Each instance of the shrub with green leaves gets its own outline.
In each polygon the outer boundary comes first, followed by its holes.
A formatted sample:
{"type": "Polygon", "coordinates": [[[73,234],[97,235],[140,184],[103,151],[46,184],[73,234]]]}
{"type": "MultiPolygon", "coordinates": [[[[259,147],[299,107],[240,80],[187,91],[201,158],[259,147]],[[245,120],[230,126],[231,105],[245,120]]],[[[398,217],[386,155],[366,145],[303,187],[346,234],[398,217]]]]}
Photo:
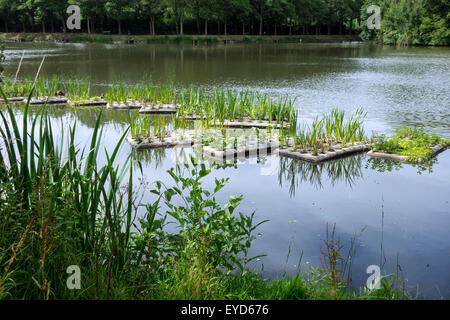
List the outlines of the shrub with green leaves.
{"type": "Polygon", "coordinates": [[[243,196],[229,196],[229,201],[225,204],[218,203],[215,198],[218,192],[225,186],[230,178],[222,179],[215,178],[215,186],[212,192],[202,187],[202,179],[211,173],[211,169],[207,169],[204,164],[197,164],[191,156],[191,163],[184,164],[184,169],[190,171],[190,175],[183,174],[181,168],[173,169],[167,171],[177,185],[169,188],[164,188],[161,182],[156,183],[157,188],[151,191],[159,197],[158,202],[163,198],[168,209],[165,213],[175,220],[178,231],[177,236],[170,237],[177,240],[174,244],[177,248],[173,251],[183,255],[198,255],[205,258],[204,264],[214,268],[223,268],[229,272],[239,269],[241,273],[245,273],[245,267],[247,263],[262,256],[248,258],[248,251],[252,242],[256,237],[253,233],[255,229],[267,220],[254,224],[254,213],[248,216],[240,213],[236,216],[235,211],[242,201],[243,196]],[[181,198],[181,204],[177,201],[173,201],[174,196],[181,198]]]}

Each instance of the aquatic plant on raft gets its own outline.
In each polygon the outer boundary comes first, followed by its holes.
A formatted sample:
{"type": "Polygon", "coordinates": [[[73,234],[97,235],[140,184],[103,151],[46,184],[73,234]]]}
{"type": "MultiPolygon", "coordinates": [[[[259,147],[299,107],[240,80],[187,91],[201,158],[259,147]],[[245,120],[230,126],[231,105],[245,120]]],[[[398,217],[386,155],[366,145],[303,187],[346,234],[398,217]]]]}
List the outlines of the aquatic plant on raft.
{"type": "Polygon", "coordinates": [[[448,148],[450,141],[443,139],[434,134],[429,134],[425,133],[423,128],[402,126],[396,129],[390,138],[383,134],[374,136],[374,144],[372,150],[369,154],[370,156],[383,157],[406,162],[417,163],[421,163],[429,161],[438,153],[448,148]]]}

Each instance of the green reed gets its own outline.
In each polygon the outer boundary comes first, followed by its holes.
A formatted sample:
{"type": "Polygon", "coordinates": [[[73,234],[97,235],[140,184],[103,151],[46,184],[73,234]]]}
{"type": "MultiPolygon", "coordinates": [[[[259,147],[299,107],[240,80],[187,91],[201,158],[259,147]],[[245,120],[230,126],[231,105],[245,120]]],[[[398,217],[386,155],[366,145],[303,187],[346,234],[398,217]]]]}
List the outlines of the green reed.
{"type": "Polygon", "coordinates": [[[297,126],[297,116],[292,116],[291,123],[296,125],[290,128],[290,133],[293,138],[294,149],[299,148],[304,151],[309,150],[316,156],[320,150],[322,154],[327,150],[332,150],[334,144],[340,144],[343,148],[349,143],[354,144],[358,142],[363,142],[367,140],[364,129],[363,124],[366,113],[361,109],[357,109],[356,112],[346,119],[344,110],[334,109],[329,113],[315,118],[313,122],[309,125],[297,126]]]}
{"type": "Polygon", "coordinates": [[[91,96],[90,82],[86,79],[70,79],[62,82],[63,91],[70,99],[75,100],[85,99],[86,100],[90,98],[91,96]]]}

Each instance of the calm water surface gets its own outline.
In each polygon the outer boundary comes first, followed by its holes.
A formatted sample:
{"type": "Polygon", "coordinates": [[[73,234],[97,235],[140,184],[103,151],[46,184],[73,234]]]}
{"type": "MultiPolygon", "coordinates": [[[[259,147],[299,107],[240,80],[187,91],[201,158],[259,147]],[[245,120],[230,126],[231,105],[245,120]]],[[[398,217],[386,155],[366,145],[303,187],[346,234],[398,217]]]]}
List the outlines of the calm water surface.
{"type": "MultiPolygon", "coordinates": [[[[337,107],[352,111],[361,106],[367,111],[367,132],[389,133],[400,125],[421,125],[429,132],[450,139],[450,48],[397,48],[358,44],[297,44],[241,45],[205,47],[158,45],[48,44],[6,44],[4,67],[7,73],[14,74],[23,51],[25,55],[20,77],[34,76],[43,55],[47,58],[42,72],[47,75],[56,74],[91,79],[95,93],[100,93],[117,79],[131,85],[150,75],[156,83],[171,81],[178,87],[203,86],[207,88],[247,88],[295,97],[301,121],[311,121],[314,117],[337,107]]],[[[366,269],[371,264],[381,265],[383,274],[394,274],[399,263],[409,289],[417,289],[421,298],[450,298],[450,150],[440,154],[431,168],[422,168],[391,162],[377,161],[361,155],[321,165],[313,165],[272,155],[264,159],[237,163],[235,167],[214,171],[214,176],[231,178],[219,199],[225,201],[228,194],[245,194],[240,210],[245,213],[256,211],[258,219],[270,219],[258,229],[262,235],[254,242],[251,254],[268,254],[251,266],[270,279],[320,266],[320,247],[324,241],[326,224],[336,223],[336,229],[344,245],[343,253],[346,257],[353,237],[357,236],[351,276],[354,287],[364,287],[367,278],[366,269]]],[[[191,149],[140,152],[138,157],[145,165],[144,173],[147,181],[161,180],[171,182],[165,170],[173,167],[177,156],[192,153],[191,149]]],[[[61,106],[50,111],[56,127],[78,120],[78,135],[81,145],[90,136],[98,112],[94,109],[76,110],[61,106]]],[[[109,111],[104,114],[104,145],[111,149],[128,125],[126,112],[109,111]]],[[[121,160],[128,156],[131,147],[124,145],[121,151],[121,160]]],[[[204,184],[213,186],[212,176],[204,184]]],[[[144,199],[151,201],[152,197],[148,194],[144,199]]]]}

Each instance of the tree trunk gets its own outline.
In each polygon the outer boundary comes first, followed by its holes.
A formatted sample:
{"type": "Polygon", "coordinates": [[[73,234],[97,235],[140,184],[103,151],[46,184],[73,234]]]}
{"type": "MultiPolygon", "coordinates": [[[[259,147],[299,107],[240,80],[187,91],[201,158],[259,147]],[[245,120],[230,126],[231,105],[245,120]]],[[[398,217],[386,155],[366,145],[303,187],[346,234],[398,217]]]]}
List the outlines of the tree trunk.
{"type": "Polygon", "coordinates": [[[119,20],[121,19],[117,20],[118,24],[118,34],[121,35],[122,34],[121,27],[121,20],[119,20]]]}
{"type": "Polygon", "coordinates": [[[220,35],[220,21],[217,22],[218,28],[217,34],[220,35]]]}
{"type": "Polygon", "coordinates": [[[152,36],[155,36],[156,35],[155,24],[155,19],[153,18],[152,17],[151,22],[152,36]]]}
{"type": "Polygon", "coordinates": [[[205,35],[209,34],[208,33],[208,21],[209,20],[205,19],[204,27],[205,31],[205,35]]]}
{"type": "Polygon", "coordinates": [[[89,36],[91,34],[90,23],[90,19],[91,18],[87,17],[87,29],[89,36]]]}
{"type": "Polygon", "coordinates": [[[45,27],[45,20],[42,20],[42,33],[45,33],[46,32],[45,27]]]}
{"type": "Polygon", "coordinates": [[[350,18],[349,27],[349,34],[351,35],[353,32],[353,18],[350,18]]]}
{"type": "Polygon", "coordinates": [[[330,35],[331,35],[331,24],[332,23],[328,22],[327,29],[327,34],[330,35]]]}
{"type": "Polygon", "coordinates": [[[277,35],[277,26],[275,23],[274,31],[274,35],[277,35]]]}
{"type": "Polygon", "coordinates": [[[261,8],[260,15],[260,22],[259,29],[259,33],[260,37],[262,35],[263,19],[262,13],[262,9],[261,8]]]}
{"type": "Polygon", "coordinates": [[[245,23],[242,23],[242,35],[245,35],[245,23]]]}
{"type": "Polygon", "coordinates": [[[226,37],[227,33],[227,23],[225,19],[224,26],[224,34],[226,37]]]}
{"type": "Polygon", "coordinates": [[[52,17],[51,22],[51,32],[54,33],[54,20],[52,17]]]}
{"type": "Polygon", "coordinates": [[[197,34],[200,34],[201,30],[200,32],[200,17],[197,11],[196,18],[197,34]]]}
{"type": "Polygon", "coordinates": [[[64,19],[64,15],[61,15],[62,29],[64,34],[65,32],[66,34],[66,24],[64,19]]]}

